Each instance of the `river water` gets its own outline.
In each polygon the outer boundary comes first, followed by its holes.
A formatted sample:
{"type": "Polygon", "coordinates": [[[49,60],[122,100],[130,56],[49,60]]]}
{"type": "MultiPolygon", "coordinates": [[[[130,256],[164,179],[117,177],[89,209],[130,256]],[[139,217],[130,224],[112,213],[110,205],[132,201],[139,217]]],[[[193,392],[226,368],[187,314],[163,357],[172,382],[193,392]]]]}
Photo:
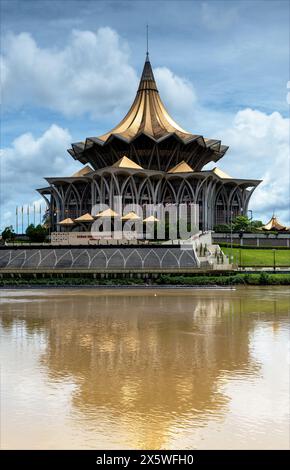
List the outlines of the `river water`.
{"type": "Polygon", "coordinates": [[[1,404],[1,449],[120,449],[124,448],[155,449],[280,449],[289,447],[289,287],[246,288],[242,287],[235,290],[137,289],[73,289],[1,290],[0,302],[1,404]]]}

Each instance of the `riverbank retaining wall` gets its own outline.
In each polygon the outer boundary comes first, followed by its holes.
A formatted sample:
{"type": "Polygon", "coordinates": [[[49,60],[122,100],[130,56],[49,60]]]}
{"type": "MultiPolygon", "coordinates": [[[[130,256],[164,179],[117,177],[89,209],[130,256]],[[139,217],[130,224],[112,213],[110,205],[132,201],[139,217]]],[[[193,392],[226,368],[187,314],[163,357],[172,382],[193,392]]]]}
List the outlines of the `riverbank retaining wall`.
{"type": "Polygon", "coordinates": [[[126,247],[117,247],[113,246],[97,247],[68,247],[64,248],[46,247],[37,248],[33,247],[3,248],[0,249],[0,273],[6,271],[15,272],[28,271],[33,272],[44,271],[62,271],[83,272],[87,271],[102,272],[159,271],[163,272],[195,269],[199,268],[200,264],[193,247],[168,246],[156,245],[158,246],[126,247]]]}
{"type": "Polygon", "coordinates": [[[245,246],[268,247],[281,247],[290,248],[290,234],[284,234],[280,233],[276,234],[263,234],[265,233],[257,234],[245,233],[241,234],[237,233],[229,234],[231,233],[212,233],[213,242],[218,244],[221,243],[231,243],[231,238],[233,244],[238,245],[245,246]]]}

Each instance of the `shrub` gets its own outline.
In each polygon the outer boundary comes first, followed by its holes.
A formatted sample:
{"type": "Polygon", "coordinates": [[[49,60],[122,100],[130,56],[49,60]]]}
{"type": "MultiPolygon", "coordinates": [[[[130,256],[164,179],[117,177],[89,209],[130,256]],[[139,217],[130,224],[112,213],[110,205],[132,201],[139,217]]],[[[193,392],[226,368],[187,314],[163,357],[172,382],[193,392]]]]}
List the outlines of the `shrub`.
{"type": "Polygon", "coordinates": [[[269,274],[264,272],[262,272],[259,276],[259,283],[262,285],[268,285],[269,283],[269,274]]]}
{"type": "Polygon", "coordinates": [[[45,239],[47,235],[47,229],[39,224],[40,225],[35,226],[32,224],[31,224],[27,227],[26,232],[26,234],[31,242],[43,242],[45,239]]]}
{"type": "Polygon", "coordinates": [[[8,226],[3,230],[2,235],[2,239],[5,241],[14,240],[15,236],[15,234],[14,230],[12,226],[8,226]]]}

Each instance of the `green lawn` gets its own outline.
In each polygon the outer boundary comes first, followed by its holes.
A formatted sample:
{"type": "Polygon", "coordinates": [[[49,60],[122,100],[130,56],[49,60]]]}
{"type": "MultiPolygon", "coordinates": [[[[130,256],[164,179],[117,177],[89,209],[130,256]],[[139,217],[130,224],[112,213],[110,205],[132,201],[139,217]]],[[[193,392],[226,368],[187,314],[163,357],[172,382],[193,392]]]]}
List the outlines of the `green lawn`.
{"type": "MultiPolygon", "coordinates": [[[[232,253],[234,258],[234,262],[241,266],[261,266],[270,267],[274,265],[274,253],[272,249],[245,249],[233,248],[232,253]]],[[[290,250],[284,249],[286,250],[275,250],[276,265],[277,267],[290,266],[290,250]]],[[[231,248],[224,248],[223,246],[222,250],[226,255],[230,256],[231,252],[231,248]]]]}

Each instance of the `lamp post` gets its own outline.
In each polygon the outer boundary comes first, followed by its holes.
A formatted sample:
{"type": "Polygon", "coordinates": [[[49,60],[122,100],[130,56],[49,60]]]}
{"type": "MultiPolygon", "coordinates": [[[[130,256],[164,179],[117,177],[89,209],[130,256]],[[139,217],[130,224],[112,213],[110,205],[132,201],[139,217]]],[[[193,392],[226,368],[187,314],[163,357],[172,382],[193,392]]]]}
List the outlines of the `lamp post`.
{"type": "Polygon", "coordinates": [[[232,207],[230,207],[230,238],[231,236],[230,241],[231,245],[230,245],[231,247],[230,252],[231,264],[233,261],[233,240],[232,223],[232,215],[233,215],[232,211],[232,207]]]}
{"type": "Polygon", "coordinates": [[[277,250],[273,249],[273,267],[275,273],[276,271],[276,251],[277,250]]]}
{"type": "Polygon", "coordinates": [[[244,230],[241,229],[239,233],[240,242],[239,257],[239,265],[241,268],[241,248],[243,241],[243,234],[244,230]]]}
{"type": "Polygon", "coordinates": [[[240,248],[243,244],[243,235],[244,231],[242,228],[239,233],[240,243],[240,248]]]}
{"type": "Polygon", "coordinates": [[[53,208],[53,213],[52,224],[56,231],[59,229],[57,227],[59,226],[56,225],[58,221],[58,216],[57,218],[58,210],[59,209],[53,208]]]}
{"type": "Polygon", "coordinates": [[[18,206],[16,206],[16,234],[18,234],[18,206]]]}
{"type": "Polygon", "coordinates": [[[22,204],[21,211],[21,222],[22,234],[23,236],[24,230],[24,223],[23,210],[23,206],[22,204]]]}

